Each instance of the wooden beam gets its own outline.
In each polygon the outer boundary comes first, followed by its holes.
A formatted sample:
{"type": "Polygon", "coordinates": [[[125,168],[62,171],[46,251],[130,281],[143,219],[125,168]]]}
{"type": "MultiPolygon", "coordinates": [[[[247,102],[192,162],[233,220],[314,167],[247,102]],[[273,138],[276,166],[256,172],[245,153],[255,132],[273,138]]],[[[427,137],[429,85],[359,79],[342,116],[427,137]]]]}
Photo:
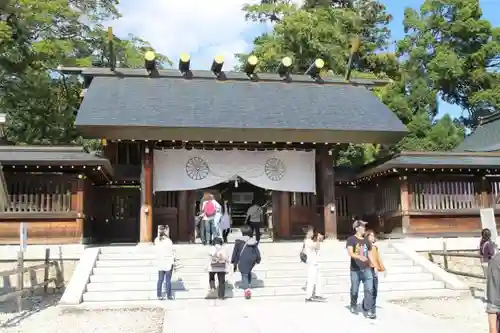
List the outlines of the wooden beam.
{"type": "Polygon", "coordinates": [[[408,189],[408,180],[406,176],[405,176],[401,179],[400,184],[400,196],[402,216],[402,230],[403,234],[406,234],[410,232],[410,216],[409,212],[410,208],[410,197],[408,189]]]}
{"type": "Polygon", "coordinates": [[[177,206],[178,212],[177,210],[178,222],[178,240],[184,242],[189,240],[189,226],[188,224],[193,221],[189,221],[188,206],[189,202],[188,197],[188,191],[179,191],[178,194],[177,206]]]}
{"type": "Polygon", "coordinates": [[[73,183],[75,192],[75,209],[77,213],[77,217],[76,221],[77,225],[77,234],[74,236],[81,240],[83,239],[84,229],[83,231],[84,225],[85,213],[84,206],[85,202],[84,201],[84,190],[85,180],[82,178],[77,178],[73,183]]]}
{"type": "Polygon", "coordinates": [[[279,209],[280,209],[279,216],[279,228],[278,237],[283,238],[289,238],[291,235],[291,227],[290,204],[290,192],[280,192],[279,209]]]}
{"type": "Polygon", "coordinates": [[[142,148],[143,164],[143,175],[144,179],[142,188],[144,201],[141,208],[140,227],[140,242],[152,242],[153,232],[153,184],[153,158],[154,150],[152,144],[145,144],[142,148]]]}
{"type": "Polygon", "coordinates": [[[320,193],[322,193],[323,199],[323,221],[325,236],[331,239],[337,239],[337,210],[335,198],[335,188],[334,165],[334,155],[329,153],[329,149],[326,147],[318,147],[316,150],[316,157],[319,161],[318,173],[318,182],[321,187],[320,193]]]}

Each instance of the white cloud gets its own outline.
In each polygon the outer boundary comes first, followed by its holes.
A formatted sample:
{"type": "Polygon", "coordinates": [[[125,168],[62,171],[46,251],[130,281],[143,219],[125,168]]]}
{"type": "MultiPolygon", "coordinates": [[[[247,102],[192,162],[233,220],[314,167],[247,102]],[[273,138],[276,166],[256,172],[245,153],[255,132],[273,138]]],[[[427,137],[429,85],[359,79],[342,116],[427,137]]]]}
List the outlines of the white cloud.
{"type": "Polygon", "coordinates": [[[153,47],[176,62],[180,53],[187,52],[192,55],[192,67],[196,69],[205,69],[209,67],[213,58],[217,54],[225,55],[225,70],[231,69],[235,64],[234,53],[246,52],[252,49],[251,40],[246,40],[244,35],[253,32],[258,35],[258,27],[256,23],[245,21],[244,14],[241,9],[244,3],[255,3],[260,0],[149,0],[145,1],[129,0],[122,0],[119,8],[123,16],[120,20],[111,23],[116,34],[123,37],[130,33],[138,36],[152,43],[153,47]]]}

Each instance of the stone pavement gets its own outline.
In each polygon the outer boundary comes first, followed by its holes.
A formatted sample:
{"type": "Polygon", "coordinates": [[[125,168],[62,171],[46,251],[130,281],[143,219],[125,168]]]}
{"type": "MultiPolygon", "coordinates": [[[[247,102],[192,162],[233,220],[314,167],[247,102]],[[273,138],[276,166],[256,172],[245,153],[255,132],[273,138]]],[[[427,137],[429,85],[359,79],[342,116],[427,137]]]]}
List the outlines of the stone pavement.
{"type": "Polygon", "coordinates": [[[350,313],[343,302],[333,300],[328,303],[305,303],[299,300],[289,301],[259,300],[238,301],[228,300],[222,303],[201,307],[172,308],[166,312],[164,323],[164,333],[190,333],[194,332],[227,333],[231,332],[246,333],[274,333],[280,331],[291,333],[320,332],[353,333],[366,332],[379,333],[419,333],[424,331],[428,333],[479,333],[471,327],[466,327],[457,324],[450,320],[438,319],[389,303],[382,303],[377,312],[378,318],[374,320],[367,319],[362,314],[354,315],[350,313]]]}

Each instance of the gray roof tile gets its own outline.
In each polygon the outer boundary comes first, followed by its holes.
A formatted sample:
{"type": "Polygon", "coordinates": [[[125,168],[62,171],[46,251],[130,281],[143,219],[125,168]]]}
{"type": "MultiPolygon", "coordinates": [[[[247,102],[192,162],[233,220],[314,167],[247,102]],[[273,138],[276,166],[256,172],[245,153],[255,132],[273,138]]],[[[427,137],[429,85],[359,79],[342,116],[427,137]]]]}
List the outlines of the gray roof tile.
{"type": "Polygon", "coordinates": [[[407,131],[399,119],[365,87],[344,84],[288,83],[273,81],[252,82],[248,80],[236,80],[218,81],[214,79],[157,78],[127,77],[123,78],[98,76],[94,78],[85,96],[76,120],[77,127],[92,126],[141,126],[175,128],[215,128],[276,129],[389,132],[403,136],[407,131]]]}
{"type": "Polygon", "coordinates": [[[489,152],[500,151],[500,112],[496,113],[482,121],[478,127],[454,150],[458,152],[489,152]]]}

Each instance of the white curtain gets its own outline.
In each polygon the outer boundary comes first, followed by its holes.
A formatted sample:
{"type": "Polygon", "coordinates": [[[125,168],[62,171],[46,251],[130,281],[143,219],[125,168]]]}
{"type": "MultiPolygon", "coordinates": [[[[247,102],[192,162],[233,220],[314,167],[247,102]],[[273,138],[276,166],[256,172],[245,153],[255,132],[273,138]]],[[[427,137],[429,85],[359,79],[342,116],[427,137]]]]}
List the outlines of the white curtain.
{"type": "Polygon", "coordinates": [[[252,151],[230,150],[225,151],[203,150],[154,150],[154,191],[169,191],[192,190],[210,187],[238,176],[258,187],[271,190],[295,192],[308,192],[315,193],[315,151],[252,151]]]}

